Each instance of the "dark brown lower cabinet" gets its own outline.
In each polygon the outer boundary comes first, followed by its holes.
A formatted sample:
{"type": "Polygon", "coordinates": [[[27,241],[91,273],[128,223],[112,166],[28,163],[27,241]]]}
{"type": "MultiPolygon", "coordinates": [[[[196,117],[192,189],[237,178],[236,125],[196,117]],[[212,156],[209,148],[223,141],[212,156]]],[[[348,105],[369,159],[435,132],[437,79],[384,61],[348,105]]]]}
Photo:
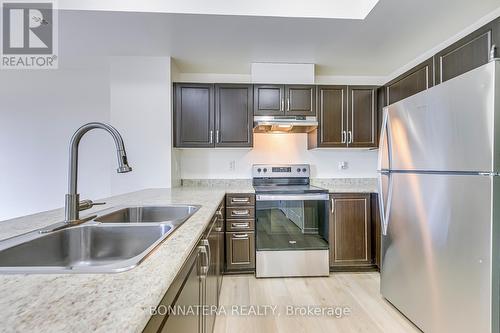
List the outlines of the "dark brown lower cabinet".
{"type": "Polygon", "coordinates": [[[198,244],[186,261],[156,309],[144,330],[145,333],[155,332],[170,333],[175,332],[212,333],[215,321],[215,313],[208,310],[218,305],[219,300],[220,284],[223,263],[220,261],[223,257],[220,253],[224,251],[222,242],[223,236],[223,219],[220,214],[215,214],[198,244]]]}
{"type": "Polygon", "coordinates": [[[217,240],[218,244],[217,249],[218,253],[217,254],[216,267],[218,286],[218,295],[220,295],[222,284],[224,267],[225,259],[225,232],[224,228],[225,224],[225,206],[224,202],[220,204],[216,214],[217,216],[216,228],[215,230],[217,234],[217,240]]]}
{"type": "Polygon", "coordinates": [[[231,273],[252,273],[255,269],[255,193],[232,193],[226,195],[226,218],[225,222],[226,238],[226,272],[231,273]]]}
{"type": "Polygon", "coordinates": [[[255,269],[255,235],[253,231],[249,232],[226,232],[226,259],[227,261],[226,266],[228,271],[236,270],[239,271],[247,271],[255,269]]]}
{"type": "Polygon", "coordinates": [[[330,247],[330,265],[332,270],[362,270],[374,268],[374,260],[372,248],[371,211],[371,199],[370,194],[358,193],[343,194],[331,194],[331,211],[329,231],[330,247]]]}
{"type": "Polygon", "coordinates": [[[372,233],[372,240],[373,238],[372,247],[372,252],[374,255],[374,263],[379,271],[381,267],[381,244],[382,230],[381,223],[379,206],[378,201],[378,193],[371,193],[371,207],[372,227],[371,225],[372,233]]]}

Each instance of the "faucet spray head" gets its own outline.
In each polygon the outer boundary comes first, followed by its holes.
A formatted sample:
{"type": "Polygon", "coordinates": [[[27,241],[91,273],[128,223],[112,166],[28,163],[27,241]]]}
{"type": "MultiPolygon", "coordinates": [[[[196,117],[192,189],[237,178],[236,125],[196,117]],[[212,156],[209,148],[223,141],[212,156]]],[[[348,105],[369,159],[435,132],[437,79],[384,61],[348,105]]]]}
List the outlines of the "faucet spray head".
{"type": "Polygon", "coordinates": [[[127,156],[125,151],[124,150],[120,150],[119,153],[120,157],[119,158],[119,166],[117,169],[117,173],[126,173],[132,171],[132,169],[128,164],[127,156]]]}

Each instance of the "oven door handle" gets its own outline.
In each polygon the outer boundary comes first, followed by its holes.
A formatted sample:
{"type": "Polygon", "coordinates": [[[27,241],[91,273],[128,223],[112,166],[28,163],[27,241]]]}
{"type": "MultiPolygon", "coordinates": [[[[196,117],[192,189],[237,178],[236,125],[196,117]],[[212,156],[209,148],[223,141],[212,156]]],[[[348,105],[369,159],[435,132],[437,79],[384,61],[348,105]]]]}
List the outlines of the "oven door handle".
{"type": "Polygon", "coordinates": [[[329,193],[312,193],[310,194],[279,194],[275,195],[271,194],[260,194],[256,195],[256,200],[259,201],[329,201],[329,193]]]}

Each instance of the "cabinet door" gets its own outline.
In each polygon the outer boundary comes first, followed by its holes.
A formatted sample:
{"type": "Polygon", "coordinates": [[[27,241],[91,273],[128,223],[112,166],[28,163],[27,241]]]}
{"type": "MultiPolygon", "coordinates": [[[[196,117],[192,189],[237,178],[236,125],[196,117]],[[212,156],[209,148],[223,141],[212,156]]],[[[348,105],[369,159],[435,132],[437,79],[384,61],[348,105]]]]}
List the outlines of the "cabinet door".
{"type": "Polygon", "coordinates": [[[377,92],[377,144],[378,146],[378,142],[381,131],[383,116],[383,108],[387,106],[386,101],[386,91],[385,87],[381,86],[383,87],[378,87],[377,92]]]}
{"type": "Polygon", "coordinates": [[[374,259],[374,263],[379,270],[381,266],[381,237],[382,239],[381,230],[381,224],[380,213],[378,203],[378,194],[374,193],[371,195],[372,229],[372,237],[373,241],[372,244],[372,248],[374,259]]]}
{"type": "Polygon", "coordinates": [[[376,92],[377,87],[369,86],[349,86],[348,91],[349,116],[348,133],[348,147],[361,147],[372,148],[377,146],[377,122],[376,101],[377,97],[376,92]]]}
{"type": "Polygon", "coordinates": [[[286,115],[295,116],[316,116],[316,105],[315,86],[305,85],[285,85],[285,103],[286,101],[285,113],[286,115]]]}
{"type": "MultiPolygon", "coordinates": [[[[223,279],[224,261],[225,245],[224,247],[225,239],[224,228],[225,222],[223,218],[219,217],[218,221],[218,225],[216,231],[217,231],[218,253],[218,257],[216,265],[217,271],[218,296],[218,300],[219,300],[222,284],[223,279]]],[[[221,210],[224,210],[223,206],[221,210]]]]}
{"type": "Polygon", "coordinates": [[[204,280],[201,278],[200,261],[199,257],[202,255],[198,247],[189,257],[163,298],[158,308],[158,313],[153,315],[144,329],[143,333],[153,333],[162,332],[166,333],[175,332],[203,332],[203,322],[201,314],[196,312],[197,307],[203,305],[204,280]],[[175,313],[166,311],[169,306],[173,309],[178,309],[187,311],[191,308],[195,312],[190,312],[184,315],[182,312],[175,313]]]}
{"type": "Polygon", "coordinates": [[[433,61],[432,58],[417,66],[385,85],[386,91],[387,104],[389,105],[429,88],[433,85],[433,61]]]}
{"type": "Polygon", "coordinates": [[[227,267],[228,270],[251,270],[255,269],[255,237],[254,232],[226,232],[227,267]]]}
{"type": "MultiPolygon", "coordinates": [[[[210,309],[218,304],[218,277],[217,273],[219,257],[219,232],[217,231],[218,219],[216,215],[211,222],[211,227],[206,237],[208,241],[209,267],[205,283],[206,283],[205,290],[205,304],[209,310],[210,309]]],[[[204,316],[205,326],[205,332],[212,332],[215,321],[215,313],[210,311],[204,316]]]]}
{"type": "Polygon", "coordinates": [[[215,144],[216,147],[251,147],[253,143],[253,89],[252,85],[223,84],[219,84],[215,86],[215,144]]]}
{"type": "Polygon", "coordinates": [[[214,87],[210,84],[183,84],[175,84],[175,144],[176,147],[214,147],[214,87]]]}
{"type": "Polygon", "coordinates": [[[331,211],[329,236],[330,238],[330,265],[333,267],[342,267],[371,266],[373,263],[371,247],[371,221],[370,194],[331,194],[331,211]]]}
{"type": "Polygon", "coordinates": [[[254,85],[254,115],[258,116],[277,115],[284,115],[284,85],[254,85]]]}
{"type": "Polygon", "coordinates": [[[498,34],[495,24],[488,24],[441,51],[435,55],[435,59],[436,71],[435,75],[437,84],[448,80],[487,63],[489,59],[489,55],[492,44],[493,34],[498,34]]]}
{"type": "Polygon", "coordinates": [[[319,124],[317,132],[317,147],[347,147],[347,86],[318,86],[318,112],[319,110],[318,120],[319,124]]]}

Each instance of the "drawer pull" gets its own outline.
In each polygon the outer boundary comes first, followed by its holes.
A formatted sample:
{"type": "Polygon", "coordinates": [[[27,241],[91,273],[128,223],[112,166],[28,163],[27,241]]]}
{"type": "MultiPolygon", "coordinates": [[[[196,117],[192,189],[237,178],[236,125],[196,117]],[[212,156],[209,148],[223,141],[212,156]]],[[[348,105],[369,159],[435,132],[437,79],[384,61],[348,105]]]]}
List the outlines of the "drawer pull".
{"type": "Polygon", "coordinates": [[[245,203],[249,202],[249,198],[247,197],[245,198],[231,198],[231,202],[236,203],[245,203]]]}
{"type": "Polygon", "coordinates": [[[233,238],[244,239],[248,239],[248,234],[233,234],[233,238]]]}
{"type": "Polygon", "coordinates": [[[249,223],[231,223],[231,226],[235,228],[247,228],[249,227],[249,223]]]}
{"type": "Polygon", "coordinates": [[[248,209],[246,210],[235,210],[231,211],[231,215],[236,216],[238,216],[249,215],[250,211],[248,209]]]}

